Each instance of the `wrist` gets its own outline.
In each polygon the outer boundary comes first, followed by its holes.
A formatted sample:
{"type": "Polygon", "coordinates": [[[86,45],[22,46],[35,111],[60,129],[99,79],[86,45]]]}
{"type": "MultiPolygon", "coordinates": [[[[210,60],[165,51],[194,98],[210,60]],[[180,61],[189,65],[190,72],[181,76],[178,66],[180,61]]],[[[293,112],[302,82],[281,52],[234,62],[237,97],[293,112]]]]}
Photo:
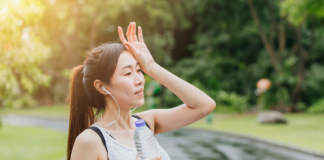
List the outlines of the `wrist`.
{"type": "Polygon", "coordinates": [[[154,69],[159,65],[155,62],[153,62],[148,65],[146,74],[152,77],[152,76],[154,72],[154,69]]]}

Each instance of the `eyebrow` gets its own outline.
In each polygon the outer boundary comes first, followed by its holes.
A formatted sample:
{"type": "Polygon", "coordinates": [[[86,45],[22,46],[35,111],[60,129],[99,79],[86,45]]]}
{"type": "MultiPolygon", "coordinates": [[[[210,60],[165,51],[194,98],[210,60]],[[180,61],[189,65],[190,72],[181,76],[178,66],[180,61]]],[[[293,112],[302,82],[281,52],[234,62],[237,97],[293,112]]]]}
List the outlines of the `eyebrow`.
{"type": "MultiPolygon", "coordinates": [[[[124,66],[122,69],[122,70],[126,68],[131,68],[133,66],[131,64],[124,66]]],[[[137,62],[136,65],[139,65],[139,62],[137,62]]]]}

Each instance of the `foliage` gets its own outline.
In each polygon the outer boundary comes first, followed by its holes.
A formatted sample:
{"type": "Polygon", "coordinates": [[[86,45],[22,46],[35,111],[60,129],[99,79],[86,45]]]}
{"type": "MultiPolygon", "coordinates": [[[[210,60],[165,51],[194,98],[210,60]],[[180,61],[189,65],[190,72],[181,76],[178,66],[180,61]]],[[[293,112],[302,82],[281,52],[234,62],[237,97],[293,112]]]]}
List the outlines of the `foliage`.
{"type": "Polygon", "coordinates": [[[22,1],[8,1],[0,0],[0,7],[1,12],[0,23],[1,23],[0,30],[0,48],[1,46],[0,55],[0,104],[4,106],[15,107],[19,107],[33,105],[31,95],[39,86],[49,85],[50,76],[44,74],[40,68],[41,63],[48,58],[51,50],[40,41],[39,37],[35,36],[36,32],[40,29],[37,25],[41,18],[42,12],[44,11],[44,7],[41,3],[41,1],[30,0],[22,1]]]}
{"type": "MultiPolygon", "coordinates": [[[[5,25],[0,25],[0,83],[0,103],[10,106],[24,106],[28,103],[37,103],[31,99],[36,98],[38,102],[57,103],[62,103],[66,97],[69,89],[68,73],[71,68],[82,63],[86,55],[86,51],[101,43],[108,42],[118,42],[117,26],[122,26],[125,30],[130,21],[134,21],[143,28],[145,42],[158,63],[176,75],[204,91],[218,103],[223,100],[219,97],[219,91],[224,91],[228,97],[236,97],[234,101],[243,101],[248,104],[242,108],[232,107],[239,111],[247,110],[256,104],[258,98],[254,95],[255,84],[259,79],[264,78],[270,79],[272,83],[272,90],[262,98],[266,109],[278,106],[285,106],[295,111],[307,110],[308,106],[318,101],[322,96],[324,78],[320,75],[324,70],[324,59],[323,54],[324,47],[323,6],[323,1],[312,0],[308,1],[296,0],[274,1],[250,0],[245,1],[207,0],[202,1],[192,0],[122,0],[118,1],[76,0],[55,0],[45,1],[41,0],[11,1],[0,0],[1,22],[5,25]]],[[[173,107],[183,103],[176,95],[166,88],[162,88],[159,101],[163,107],[173,107]]]]}
{"type": "MultiPolygon", "coordinates": [[[[235,79],[235,72],[228,72],[228,70],[236,68],[237,63],[233,60],[227,61],[221,57],[217,58],[208,60],[202,59],[185,59],[177,63],[177,65],[171,69],[171,71],[182,78],[195,86],[203,91],[216,100],[217,104],[225,106],[231,110],[237,112],[242,112],[246,111],[249,107],[248,101],[248,97],[244,96],[241,96],[234,92],[229,93],[223,90],[234,90],[238,88],[241,84],[238,79],[235,79]],[[238,83],[233,85],[233,80],[234,81],[238,83]],[[232,81],[226,81],[226,79],[231,79],[232,81]],[[228,68],[224,70],[219,68],[228,68]]],[[[181,102],[176,96],[169,91],[166,94],[167,101],[169,106],[179,105],[181,102]]]]}
{"type": "Polygon", "coordinates": [[[220,91],[217,98],[216,98],[221,105],[225,105],[227,107],[232,109],[236,112],[241,113],[247,111],[247,110],[249,106],[248,101],[247,103],[247,98],[243,96],[238,95],[235,93],[228,93],[224,91],[220,91]]]}
{"type": "Polygon", "coordinates": [[[309,113],[324,113],[324,98],[321,99],[317,102],[315,103],[311,106],[310,107],[308,110],[309,113]]]}
{"type": "Polygon", "coordinates": [[[299,25],[304,22],[305,22],[308,16],[324,17],[324,1],[320,0],[306,0],[308,1],[302,0],[286,0],[282,2],[280,6],[281,8],[281,14],[284,16],[288,16],[288,20],[293,24],[295,25],[299,25]]]}
{"type": "MultiPolygon", "coordinates": [[[[198,87],[214,98],[217,103],[221,100],[216,96],[218,91],[223,90],[229,94],[233,92],[246,97],[249,104],[247,108],[253,107],[256,102],[257,98],[254,94],[255,84],[260,78],[269,78],[272,82],[271,91],[262,97],[263,109],[281,109],[287,111],[300,111],[304,110],[311,104],[320,97],[322,89],[321,85],[323,76],[319,74],[323,66],[317,63],[323,61],[323,28],[318,26],[323,23],[317,20],[309,21],[308,24],[298,29],[287,25],[284,29],[283,35],[277,34],[281,28],[280,13],[284,8],[279,7],[286,4],[268,2],[254,1],[255,8],[257,11],[264,34],[268,37],[268,43],[272,46],[279,58],[276,66],[270,61],[271,57],[265,48],[259,31],[252,17],[246,1],[238,1],[234,2],[206,0],[197,5],[196,19],[193,20],[197,26],[194,42],[188,47],[193,54],[193,58],[186,58],[179,61],[169,69],[175,74],[198,87]],[[285,43],[284,48],[279,48],[277,40],[283,36],[285,43]],[[293,40],[299,37],[299,29],[302,40],[301,43],[293,40]]],[[[182,102],[176,98],[172,98],[173,94],[166,92],[167,101],[169,106],[173,106],[182,102]]],[[[282,21],[286,20],[282,17],[282,21]]],[[[288,22],[281,22],[284,24],[288,22]]]]}
{"type": "Polygon", "coordinates": [[[267,99],[271,99],[267,105],[268,108],[278,106],[286,107],[289,111],[296,111],[297,104],[301,104],[310,105],[312,102],[303,97],[312,95],[314,99],[318,99],[320,94],[312,94],[313,90],[307,90],[304,85],[311,81],[313,81],[315,86],[321,86],[321,79],[311,80],[310,76],[303,76],[314,74],[313,68],[309,64],[323,60],[323,44],[322,27],[314,27],[323,23],[318,20],[314,20],[308,21],[307,25],[299,28],[287,25],[284,17],[279,17],[280,7],[281,3],[265,2],[254,0],[254,10],[244,1],[240,1],[231,3],[224,1],[205,1],[199,5],[199,26],[196,36],[196,42],[190,46],[194,54],[191,64],[196,64],[200,61],[205,63],[208,67],[203,69],[195,66],[190,68],[197,72],[191,72],[191,76],[182,76],[186,73],[178,73],[183,77],[191,77],[189,79],[193,77],[199,77],[204,87],[210,84],[205,82],[216,77],[218,83],[212,87],[206,87],[218,90],[224,90],[228,92],[234,91],[247,96],[250,104],[256,103],[256,98],[253,93],[256,81],[262,78],[269,78],[272,82],[272,92],[268,92],[268,97],[264,97],[266,103],[267,99]],[[211,72],[213,76],[201,76],[198,72],[211,72]],[[255,11],[257,18],[253,17],[252,11],[255,11]],[[218,59],[220,63],[216,63],[218,59]]]}
{"type": "Polygon", "coordinates": [[[324,75],[323,77],[324,70],[324,66],[320,64],[317,63],[313,63],[310,67],[309,72],[308,70],[305,74],[306,78],[304,86],[307,93],[305,98],[309,104],[311,104],[315,103],[320,99],[323,94],[324,86],[319,84],[324,84],[324,75]]]}
{"type": "Polygon", "coordinates": [[[278,87],[274,86],[272,87],[261,95],[259,96],[260,104],[258,105],[262,105],[260,107],[261,110],[280,110],[284,112],[290,111],[288,106],[291,104],[289,97],[290,99],[288,88],[282,87],[278,87]]]}
{"type": "Polygon", "coordinates": [[[117,30],[117,26],[121,26],[125,33],[129,22],[134,21],[143,28],[144,39],[152,54],[156,61],[164,67],[172,63],[171,52],[175,43],[173,31],[177,29],[186,29],[191,25],[185,16],[185,10],[192,8],[194,3],[179,1],[127,0],[115,1],[79,0],[68,1],[56,0],[49,3],[44,2],[46,9],[40,26],[46,34],[41,36],[44,42],[50,44],[55,54],[48,60],[48,69],[53,77],[51,85],[53,89],[46,89],[45,95],[54,96],[53,102],[60,102],[65,98],[68,91],[68,78],[62,78],[62,70],[69,69],[76,65],[81,64],[86,56],[85,51],[89,50],[93,47],[106,42],[119,42],[117,30]]]}

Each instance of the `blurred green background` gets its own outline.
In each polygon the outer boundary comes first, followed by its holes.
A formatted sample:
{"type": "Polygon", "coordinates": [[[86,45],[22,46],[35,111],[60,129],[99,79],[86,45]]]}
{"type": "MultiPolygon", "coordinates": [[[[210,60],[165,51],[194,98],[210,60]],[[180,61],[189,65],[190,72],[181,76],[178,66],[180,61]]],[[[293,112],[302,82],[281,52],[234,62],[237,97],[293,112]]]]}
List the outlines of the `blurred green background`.
{"type": "MultiPolygon", "coordinates": [[[[221,0],[115,0],[0,0],[0,113],[39,116],[68,117],[68,109],[65,100],[69,92],[69,79],[71,68],[82,63],[86,56],[86,52],[93,47],[106,42],[119,42],[116,26],[122,26],[125,31],[130,21],[134,21],[143,28],[144,39],[156,62],[171,72],[204,91],[217,102],[217,106],[212,116],[217,123],[210,124],[205,128],[252,135],[301,146],[323,152],[324,129],[323,125],[324,107],[324,0],[275,0],[271,1],[253,0],[239,0],[235,1],[221,0]],[[266,110],[278,110],[285,113],[289,122],[287,126],[260,126],[254,123],[257,109],[266,110]],[[257,80],[267,77],[272,83],[271,87],[262,97],[255,94],[257,80]],[[236,125],[252,127],[247,131],[243,131],[236,125]]],[[[170,108],[184,103],[169,90],[150,77],[146,76],[146,103],[139,111],[155,108],[170,108]]],[[[22,128],[3,124],[0,130],[0,156],[10,156],[10,151],[5,155],[3,148],[12,144],[16,147],[28,145],[28,142],[17,145],[18,141],[10,140],[11,133],[22,128]]],[[[65,155],[66,137],[51,130],[42,130],[51,141],[55,141],[51,135],[61,139],[57,145],[60,154],[65,155]]],[[[205,119],[190,125],[192,127],[200,127],[206,125],[205,119]]],[[[31,131],[38,128],[28,127],[31,131]]],[[[58,153],[49,151],[48,154],[58,153]]]]}

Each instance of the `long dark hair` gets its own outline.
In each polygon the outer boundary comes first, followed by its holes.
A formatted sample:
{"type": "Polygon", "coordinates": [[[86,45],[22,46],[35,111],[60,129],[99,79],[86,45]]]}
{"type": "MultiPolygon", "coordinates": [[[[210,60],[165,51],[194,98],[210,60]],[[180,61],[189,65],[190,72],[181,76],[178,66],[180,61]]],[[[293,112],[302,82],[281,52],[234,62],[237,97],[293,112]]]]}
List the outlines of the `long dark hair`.
{"type": "Polygon", "coordinates": [[[93,84],[96,79],[97,79],[110,86],[110,80],[116,68],[119,56],[126,49],[123,45],[118,43],[108,44],[106,43],[101,45],[90,50],[86,59],[82,65],[77,66],[72,69],[71,79],[71,83],[72,81],[69,97],[70,105],[69,128],[67,147],[67,160],[70,160],[72,150],[76,137],[89,126],[94,123],[96,116],[105,109],[105,100],[102,94],[98,92],[95,88],[93,84]]]}

